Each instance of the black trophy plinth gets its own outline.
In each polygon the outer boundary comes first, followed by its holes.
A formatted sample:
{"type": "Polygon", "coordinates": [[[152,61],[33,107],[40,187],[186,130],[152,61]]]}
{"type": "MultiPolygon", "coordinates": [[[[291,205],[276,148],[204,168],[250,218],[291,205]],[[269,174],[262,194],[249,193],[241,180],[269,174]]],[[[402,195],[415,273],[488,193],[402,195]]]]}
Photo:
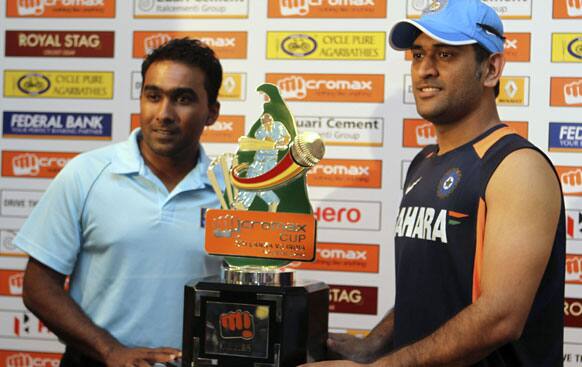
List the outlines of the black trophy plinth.
{"type": "Polygon", "coordinates": [[[326,352],[326,343],[328,332],[328,315],[329,289],[324,283],[312,281],[297,281],[292,285],[244,285],[227,283],[218,276],[193,281],[185,286],[185,294],[182,367],[203,366],[246,367],[294,367],[300,364],[324,359],[326,352]]]}

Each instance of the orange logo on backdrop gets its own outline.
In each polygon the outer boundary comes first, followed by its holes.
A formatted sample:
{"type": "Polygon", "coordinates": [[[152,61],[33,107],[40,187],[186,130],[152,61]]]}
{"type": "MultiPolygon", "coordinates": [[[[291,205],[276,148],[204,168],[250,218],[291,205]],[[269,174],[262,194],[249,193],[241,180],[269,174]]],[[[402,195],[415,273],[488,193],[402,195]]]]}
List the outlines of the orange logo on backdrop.
{"type": "Polygon", "coordinates": [[[386,0],[351,2],[332,0],[298,0],[269,0],[268,7],[268,17],[271,18],[385,18],[387,11],[386,0]]]}
{"type": "Polygon", "coordinates": [[[245,59],[247,56],[247,32],[178,32],[156,31],[135,31],[133,38],[133,58],[143,58],[147,54],[151,53],[154,49],[164,44],[172,39],[188,37],[198,39],[206,44],[214,50],[220,59],[245,59]]]}
{"type": "Polygon", "coordinates": [[[342,243],[326,243],[318,242],[316,250],[316,260],[313,262],[296,262],[291,265],[301,270],[341,271],[348,272],[355,272],[378,273],[379,269],[379,245],[346,244],[342,243]]]}
{"type": "Polygon", "coordinates": [[[566,18],[582,18],[582,2],[575,0],[553,0],[553,18],[563,19],[566,18]]]}
{"type": "Polygon", "coordinates": [[[115,0],[98,0],[81,2],[79,1],[53,0],[7,0],[7,17],[32,17],[55,18],[115,18],[115,0]]]}
{"type": "Polygon", "coordinates": [[[316,224],[314,215],[308,214],[247,211],[212,209],[206,212],[206,235],[205,248],[208,254],[295,260],[310,261],[315,257],[314,245],[316,224]]]}
{"type": "Polygon", "coordinates": [[[553,106],[582,107],[582,78],[560,77],[552,77],[551,80],[550,105],[553,106]]]}
{"type": "Polygon", "coordinates": [[[31,352],[25,351],[0,350],[0,366],[4,367],[55,367],[59,365],[62,354],[52,353],[31,352]]]}
{"type": "MultiPolygon", "coordinates": [[[[432,144],[437,144],[436,131],[433,124],[423,119],[403,119],[403,147],[423,147],[432,144]]],[[[528,122],[518,121],[503,121],[519,135],[527,139],[528,137],[528,122]]]]}
{"type": "Polygon", "coordinates": [[[506,38],[504,48],[504,54],[508,62],[529,62],[531,58],[531,33],[507,33],[504,35],[506,38]]]}
{"type": "MultiPolygon", "coordinates": [[[[237,143],[240,136],[244,135],[245,120],[245,116],[241,115],[221,115],[214,124],[205,128],[200,138],[202,143],[237,143]]],[[[131,122],[130,129],[133,130],[138,127],[140,127],[140,114],[131,114],[131,122]]]]}
{"type": "Polygon", "coordinates": [[[577,284],[582,285],[582,255],[572,255],[568,254],[566,258],[566,280],[565,278],[567,284],[577,284]]]}
{"type": "Polygon", "coordinates": [[[323,102],[376,102],[380,103],[384,101],[384,75],[374,74],[266,74],[266,82],[276,84],[280,91],[283,98],[288,101],[323,102]]]}
{"type": "Polygon", "coordinates": [[[0,296],[21,296],[22,294],[24,276],[24,272],[20,270],[14,270],[0,269],[0,296]]]}
{"type": "Polygon", "coordinates": [[[582,166],[555,166],[557,172],[561,182],[562,188],[564,195],[575,196],[582,196],[582,166]]]}
{"type": "MultiPolygon", "coordinates": [[[[507,61],[512,62],[529,62],[531,58],[531,33],[505,33],[504,35],[506,39],[504,46],[504,54],[507,61]]],[[[412,61],[412,54],[410,50],[406,50],[405,53],[405,60],[412,61]]]]}
{"type": "Polygon", "coordinates": [[[362,188],[381,188],[382,170],[382,160],[355,160],[333,159],[324,159],[307,173],[307,179],[308,185],[315,186],[345,187],[362,188]]]}
{"type": "Polygon", "coordinates": [[[49,152],[23,151],[2,151],[2,176],[7,177],[21,177],[44,178],[54,178],[66,164],[71,159],[79,153],[49,152]]]}

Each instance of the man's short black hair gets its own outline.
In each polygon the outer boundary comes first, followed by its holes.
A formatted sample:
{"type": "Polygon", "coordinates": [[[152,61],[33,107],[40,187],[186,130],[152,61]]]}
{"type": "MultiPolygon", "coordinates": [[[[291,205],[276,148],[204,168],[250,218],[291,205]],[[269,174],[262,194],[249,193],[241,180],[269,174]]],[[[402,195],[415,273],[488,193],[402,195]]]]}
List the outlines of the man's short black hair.
{"type": "MultiPolygon", "coordinates": [[[[475,59],[477,64],[479,65],[486,60],[487,60],[492,53],[476,42],[473,46],[475,51],[475,59]]],[[[495,87],[494,89],[495,97],[498,97],[500,90],[500,82],[498,82],[495,87]]]]}
{"type": "Polygon", "coordinates": [[[144,82],[146,73],[149,68],[154,62],[163,61],[173,61],[182,63],[188,66],[196,67],[202,70],[205,76],[204,80],[204,84],[208,97],[209,106],[217,103],[218,94],[222,81],[223,74],[221,65],[213,50],[197,39],[181,38],[183,39],[174,39],[157,48],[144,59],[141,69],[142,79],[144,82]]]}

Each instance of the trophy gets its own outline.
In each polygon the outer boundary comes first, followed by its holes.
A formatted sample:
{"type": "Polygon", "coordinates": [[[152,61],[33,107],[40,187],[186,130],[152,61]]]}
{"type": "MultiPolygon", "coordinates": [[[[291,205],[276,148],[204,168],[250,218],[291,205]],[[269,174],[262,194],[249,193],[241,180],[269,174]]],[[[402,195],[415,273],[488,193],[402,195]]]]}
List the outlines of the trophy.
{"type": "Polygon", "coordinates": [[[257,89],[265,98],[262,114],[246,135],[239,138],[239,150],[235,153],[222,154],[211,163],[208,172],[209,179],[221,203],[221,208],[206,211],[206,233],[205,246],[207,253],[224,256],[224,266],[222,274],[193,281],[185,286],[182,366],[269,367],[286,367],[323,359],[326,353],[328,322],[329,289],[323,282],[294,279],[294,272],[284,267],[293,261],[313,261],[315,257],[316,224],[306,190],[306,172],[322,159],[325,149],[319,134],[311,132],[298,132],[293,118],[275,85],[262,83],[257,89]],[[221,184],[224,180],[224,192],[221,184]]]}

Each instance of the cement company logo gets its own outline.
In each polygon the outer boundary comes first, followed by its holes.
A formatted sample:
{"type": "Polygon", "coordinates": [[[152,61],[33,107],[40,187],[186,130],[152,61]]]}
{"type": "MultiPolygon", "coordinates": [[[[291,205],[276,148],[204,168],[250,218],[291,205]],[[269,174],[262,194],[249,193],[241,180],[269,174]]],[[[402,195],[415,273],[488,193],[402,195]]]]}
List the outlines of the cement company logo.
{"type": "Polygon", "coordinates": [[[317,132],[328,146],[373,146],[378,147],[383,146],[384,132],[384,118],[380,117],[368,117],[364,118],[354,117],[324,116],[295,116],[295,120],[298,128],[317,132]]]}
{"type": "MultiPolygon", "coordinates": [[[[532,15],[532,4],[533,0],[521,0],[517,1],[511,0],[481,0],[485,3],[493,8],[502,19],[531,19],[532,15]]],[[[406,5],[407,18],[417,18],[421,16],[422,11],[426,9],[433,4],[432,0],[407,0],[406,5]]]]}
{"type": "Polygon", "coordinates": [[[200,40],[214,50],[220,59],[243,59],[247,58],[247,32],[178,32],[156,31],[136,31],[133,35],[133,57],[142,59],[149,54],[155,49],[173,39],[186,37],[200,40]]]}
{"type": "Polygon", "coordinates": [[[380,103],[384,101],[384,75],[348,74],[272,74],[270,73],[266,75],[266,81],[277,85],[283,98],[288,101],[323,102],[375,102],[380,103]]]}
{"type": "Polygon", "coordinates": [[[268,17],[271,18],[385,18],[387,9],[387,0],[352,0],[348,1],[328,0],[268,0],[268,17]]]}
{"type": "Polygon", "coordinates": [[[329,311],[332,313],[344,313],[377,315],[378,291],[378,287],[334,285],[329,284],[329,311]]]}
{"type": "Polygon", "coordinates": [[[77,153],[49,152],[17,151],[2,151],[2,177],[19,177],[42,178],[54,178],[60,171],[77,153]]]}
{"type": "Polygon", "coordinates": [[[168,0],[133,0],[134,18],[186,18],[203,19],[207,18],[216,19],[221,18],[225,19],[232,18],[247,18],[248,14],[249,0],[214,0],[210,1],[206,0],[172,0],[170,4],[168,0]]]}
{"type": "Polygon", "coordinates": [[[60,354],[24,351],[0,350],[0,365],[7,367],[58,367],[62,356],[60,354]]]}
{"type": "Polygon", "coordinates": [[[115,0],[7,0],[6,5],[6,13],[8,17],[33,17],[56,18],[115,18],[115,0]]]}
{"type": "Polygon", "coordinates": [[[311,199],[314,210],[314,215],[318,223],[318,229],[351,230],[362,230],[379,231],[381,228],[381,202],[369,201],[351,201],[325,200],[311,199]]]}
{"type": "Polygon", "coordinates": [[[582,2],[574,0],[553,0],[553,18],[562,19],[582,18],[582,2]]]}
{"type": "Polygon", "coordinates": [[[320,163],[308,171],[307,177],[308,185],[313,186],[347,187],[356,188],[381,188],[382,172],[382,160],[354,160],[332,159],[322,159],[320,163]]]}
{"type": "Polygon", "coordinates": [[[582,78],[570,77],[552,77],[551,81],[550,106],[572,107],[582,107],[582,78]]]}

